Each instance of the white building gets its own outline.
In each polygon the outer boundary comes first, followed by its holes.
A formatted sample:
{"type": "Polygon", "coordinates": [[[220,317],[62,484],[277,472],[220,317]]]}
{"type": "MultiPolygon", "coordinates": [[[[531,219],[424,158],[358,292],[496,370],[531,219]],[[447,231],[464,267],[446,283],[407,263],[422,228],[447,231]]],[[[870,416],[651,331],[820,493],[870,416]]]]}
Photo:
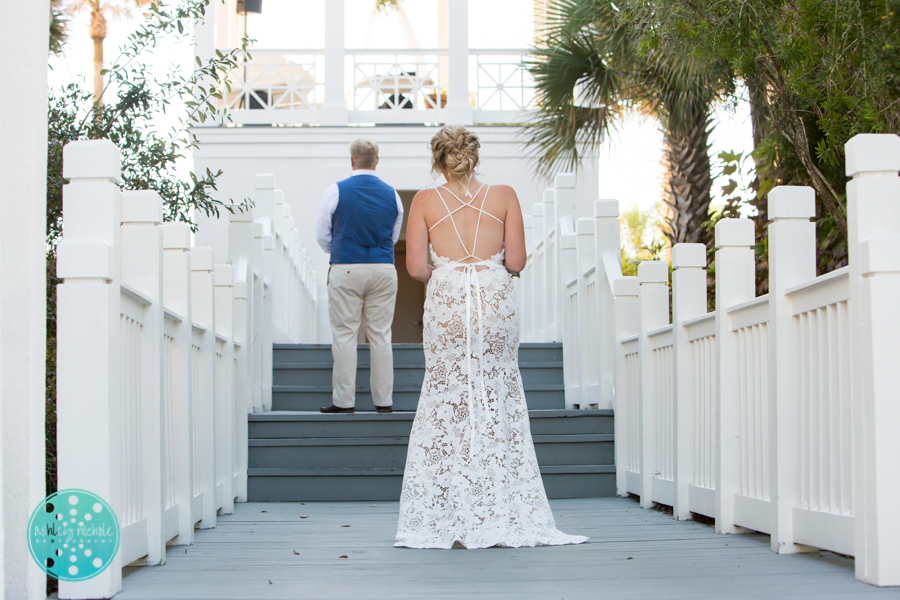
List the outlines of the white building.
{"type": "MultiPolygon", "coordinates": [[[[529,48],[473,48],[469,42],[472,29],[493,27],[484,4],[472,5],[466,0],[440,0],[418,3],[424,18],[414,22],[406,15],[417,8],[414,0],[399,5],[388,17],[374,15],[375,0],[313,0],[302,3],[306,30],[324,31],[319,48],[267,49],[265,35],[251,51],[252,59],[232,76],[232,92],[225,97],[234,123],[198,129],[201,146],[194,154],[196,170],[223,170],[219,191],[223,196],[237,201],[252,196],[255,174],[272,173],[293,217],[320,283],[318,341],[330,342],[325,279],[329,258],[314,241],[314,215],[327,186],[350,175],[348,144],[358,136],[370,137],[380,145],[379,175],[398,190],[407,208],[416,191],[437,183],[430,173],[429,140],[442,124],[470,125],[482,141],[480,173],[485,181],[513,185],[527,215],[550,183],[535,177],[533,161],[524,145],[521,127],[533,106],[533,91],[527,71],[521,66],[529,48]],[[393,48],[384,48],[368,34],[359,42],[362,23],[379,19],[379,30],[389,18],[402,37],[393,48]]],[[[420,342],[424,285],[405,274],[405,228],[395,251],[400,283],[394,330],[394,342],[420,342]]],[[[197,36],[197,55],[202,57],[239,46],[248,19],[237,12],[237,0],[209,3],[210,20],[197,36]]],[[[255,35],[253,21],[276,42],[289,39],[297,4],[283,0],[265,0],[260,14],[251,17],[250,35],[255,35]]],[[[579,171],[576,216],[589,216],[598,192],[597,159],[588,158],[579,171]]],[[[542,19],[532,0],[516,0],[495,5],[520,17],[515,23],[528,22],[530,29],[518,38],[533,41],[533,33],[542,19]]],[[[212,246],[218,255],[225,256],[227,239],[224,221],[203,220],[196,243],[212,246]]]]}

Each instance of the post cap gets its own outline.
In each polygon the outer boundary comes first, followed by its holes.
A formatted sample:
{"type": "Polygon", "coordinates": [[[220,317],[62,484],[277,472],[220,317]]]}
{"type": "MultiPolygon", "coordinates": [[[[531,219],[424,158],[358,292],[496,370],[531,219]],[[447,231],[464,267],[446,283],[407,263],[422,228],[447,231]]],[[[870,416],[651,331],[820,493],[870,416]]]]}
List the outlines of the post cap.
{"type": "Polygon", "coordinates": [[[228,217],[230,222],[248,222],[252,221],[251,210],[248,206],[241,210],[238,205],[233,204],[232,208],[234,212],[229,212],[228,217]]]}
{"type": "Polygon", "coordinates": [[[122,208],[122,223],[134,223],[157,224],[162,223],[163,219],[163,213],[162,200],[157,192],[148,190],[140,191],[127,191],[123,193],[122,208]]]}
{"type": "Polygon", "coordinates": [[[283,191],[279,189],[275,189],[274,192],[274,201],[276,205],[280,204],[284,204],[284,196],[283,191]]]}
{"type": "Polygon", "coordinates": [[[234,299],[247,299],[247,283],[243,281],[236,281],[234,284],[234,299]]]}
{"type": "Polygon", "coordinates": [[[732,247],[750,247],[754,245],[755,241],[755,230],[754,223],[748,219],[727,218],[719,221],[715,227],[715,248],[732,247]]]}
{"type": "Polygon", "coordinates": [[[660,261],[642,261],[638,266],[638,284],[668,283],[668,267],[667,263],[660,261]]]}
{"type": "Polygon", "coordinates": [[[871,235],[860,243],[860,274],[865,277],[886,273],[900,273],[900,255],[897,254],[896,249],[900,243],[900,233],[881,233],[871,235]]]}
{"type": "Polygon", "coordinates": [[[804,186],[777,186],[768,193],[768,217],[771,222],[780,219],[799,219],[808,220],[815,216],[815,191],[812,187],[804,186]]]}
{"type": "Polygon", "coordinates": [[[639,292],[639,285],[638,278],[634,276],[625,276],[617,278],[613,282],[613,296],[638,296],[639,292]]]}
{"type": "Polygon", "coordinates": [[[214,266],[215,282],[215,287],[233,287],[234,283],[234,269],[232,265],[228,264],[218,264],[214,266]]]}
{"type": "Polygon", "coordinates": [[[263,242],[263,250],[273,250],[273,236],[269,235],[262,236],[263,242]]]}
{"type": "Polygon", "coordinates": [[[262,222],[256,221],[252,223],[252,230],[254,238],[262,238],[264,234],[264,227],[262,222]]]}
{"type": "Polygon", "coordinates": [[[673,247],[672,254],[672,264],[674,269],[687,268],[707,268],[706,245],[698,243],[678,243],[673,247]]]}
{"type": "Polygon", "coordinates": [[[260,190],[274,190],[275,186],[275,180],[273,174],[257,174],[255,177],[255,189],[260,190]]]}
{"type": "Polygon", "coordinates": [[[63,280],[84,278],[101,279],[112,281],[114,277],[114,256],[113,247],[107,242],[100,240],[68,240],[64,239],[57,244],[57,256],[56,273],[57,277],[63,280]]]}
{"type": "Polygon", "coordinates": [[[190,252],[191,254],[191,271],[214,271],[214,254],[212,248],[203,246],[192,248],[190,252]]]}
{"type": "Polygon", "coordinates": [[[576,242],[577,236],[571,233],[563,233],[560,238],[560,249],[575,249],[577,246],[576,242]]]}
{"type": "Polygon", "coordinates": [[[858,134],[849,140],[845,146],[845,172],[847,176],[854,177],[863,172],[892,171],[900,171],[900,137],[895,134],[870,134],[858,134]]]}
{"type": "Polygon", "coordinates": [[[619,202],[616,200],[610,200],[600,199],[594,202],[594,217],[599,218],[615,218],[619,216],[619,202]]]}
{"type": "Polygon", "coordinates": [[[111,182],[118,184],[121,180],[121,155],[120,150],[114,143],[107,139],[100,139],[96,140],[85,140],[70,142],[63,148],[63,177],[67,179],[106,179],[111,182]]]}
{"type": "Polygon", "coordinates": [[[532,207],[532,214],[534,218],[543,218],[544,212],[544,203],[534,203],[532,207]]]}
{"type": "Polygon", "coordinates": [[[551,203],[549,204],[555,203],[555,189],[551,188],[546,188],[543,193],[543,202],[546,203],[551,203]]]}
{"type": "Polygon", "coordinates": [[[165,223],[162,225],[163,239],[163,249],[173,249],[190,250],[190,228],[187,224],[181,223],[165,223]]]}
{"type": "Polygon", "coordinates": [[[532,224],[531,223],[532,215],[528,214],[527,215],[523,215],[523,220],[524,228],[528,229],[531,228],[532,224]]]}
{"type": "Polygon", "coordinates": [[[561,173],[557,174],[554,180],[554,187],[558,189],[571,189],[575,188],[576,178],[574,173],[561,173]]]}
{"type": "Polygon", "coordinates": [[[595,226],[594,219],[590,218],[580,218],[576,220],[576,231],[577,235],[595,235],[595,226]]]}

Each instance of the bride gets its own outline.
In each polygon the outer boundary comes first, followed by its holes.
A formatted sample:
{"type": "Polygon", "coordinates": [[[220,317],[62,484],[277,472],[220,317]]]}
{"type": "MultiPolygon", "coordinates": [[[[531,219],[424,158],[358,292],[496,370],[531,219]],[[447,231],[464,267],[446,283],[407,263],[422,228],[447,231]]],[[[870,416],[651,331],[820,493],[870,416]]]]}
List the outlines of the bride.
{"type": "Polygon", "coordinates": [[[573,544],[585,542],[587,537],[564,534],[555,528],[535,454],[522,382],[518,366],[519,325],[511,273],[523,270],[526,260],[523,219],[517,196],[510,186],[485,184],[474,176],[480,144],[475,134],[460,126],[446,126],[431,139],[433,172],[442,174],[448,184],[419,192],[414,198],[407,225],[407,267],[411,276],[427,283],[424,326],[425,377],[411,434],[401,496],[396,546],[415,548],[475,548],[573,544]],[[434,268],[427,262],[430,253],[434,268]]]}

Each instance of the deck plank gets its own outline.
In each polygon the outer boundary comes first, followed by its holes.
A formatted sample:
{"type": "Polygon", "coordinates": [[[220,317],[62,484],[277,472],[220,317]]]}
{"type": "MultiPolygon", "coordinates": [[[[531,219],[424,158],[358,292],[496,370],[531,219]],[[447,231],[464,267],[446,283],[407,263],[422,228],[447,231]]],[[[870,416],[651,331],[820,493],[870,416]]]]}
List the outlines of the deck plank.
{"type": "Polygon", "coordinates": [[[692,599],[781,597],[818,599],[878,596],[900,599],[900,589],[877,589],[854,580],[853,561],[827,552],[811,555],[776,555],[769,551],[768,536],[757,534],[719,536],[709,527],[695,522],[677,522],[664,513],[642,509],[632,500],[617,498],[550,501],[559,528],[567,533],[589,535],[590,543],[574,546],[477,550],[415,550],[392,548],[397,522],[397,502],[317,503],[248,503],[235,505],[235,514],[219,516],[217,529],[196,530],[196,543],[191,547],[169,546],[164,567],[126,568],[120,600],[172,599],[177,600],[360,599],[444,599],[486,597],[503,599],[542,598],[692,599]]]}

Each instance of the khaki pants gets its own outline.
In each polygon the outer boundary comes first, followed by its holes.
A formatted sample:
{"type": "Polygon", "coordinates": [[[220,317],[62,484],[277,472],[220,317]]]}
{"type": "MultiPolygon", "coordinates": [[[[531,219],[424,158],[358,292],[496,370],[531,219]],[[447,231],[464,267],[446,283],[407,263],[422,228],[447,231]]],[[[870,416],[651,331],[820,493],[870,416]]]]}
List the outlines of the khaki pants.
{"type": "Polygon", "coordinates": [[[371,356],[370,383],[374,404],[378,406],[392,406],[393,366],[391,331],[398,285],[397,273],[394,264],[378,263],[374,264],[332,264],[328,278],[329,314],[333,337],[332,350],[334,359],[333,378],[333,404],[344,409],[355,406],[358,331],[364,317],[371,356]]]}

